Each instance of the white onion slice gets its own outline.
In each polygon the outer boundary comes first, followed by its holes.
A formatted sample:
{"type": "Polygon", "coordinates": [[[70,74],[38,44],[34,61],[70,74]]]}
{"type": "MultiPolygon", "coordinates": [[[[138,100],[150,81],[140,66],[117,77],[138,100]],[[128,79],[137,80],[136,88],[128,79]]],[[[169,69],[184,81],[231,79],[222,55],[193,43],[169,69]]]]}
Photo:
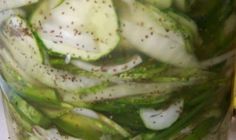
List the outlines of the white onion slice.
{"type": "Polygon", "coordinates": [[[79,60],[75,60],[71,61],[71,63],[81,69],[91,72],[96,72],[105,73],[113,75],[121,73],[129,70],[135,67],[141,63],[142,63],[142,58],[140,56],[136,55],[134,56],[127,62],[123,64],[111,66],[98,66],[85,62],[79,60]]]}
{"type": "Polygon", "coordinates": [[[96,93],[93,93],[82,96],[79,98],[83,101],[88,102],[100,101],[104,100],[115,99],[125,97],[138,95],[143,94],[147,94],[151,93],[160,94],[160,95],[169,93],[181,87],[192,84],[194,82],[190,81],[187,81],[189,82],[177,82],[159,83],[153,83],[147,84],[133,83],[116,85],[105,89],[96,93]]]}
{"type": "Polygon", "coordinates": [[[73,112],[81,115],[96,119],[99,119],[99,117],[97,113],[92,110],[84,108],[77,108],[73,109],[73,112]]]}
{"type": "Polygon", "coordinates": [[[214,58],[209,59],[202,62],[201,61],[201,66],[202,68],[206,68],[216,65],[229,59],[235,56],[236,52],[236,50],[231,50],[231,51],[224,54],[216,57],[214,58]]]}
{"type": "Polygon", "coordinates": [[[142,118],[143,122],[146,127],[147,128],[153,130],[162,130],[171,126],[179,117],[183,109],[184,102],[183,98],[182,100],[179,100],[172,104],[166,109],[154,110],[156,109],[150,108],[144,108],[140,109],[140,117],[142,118]]]}

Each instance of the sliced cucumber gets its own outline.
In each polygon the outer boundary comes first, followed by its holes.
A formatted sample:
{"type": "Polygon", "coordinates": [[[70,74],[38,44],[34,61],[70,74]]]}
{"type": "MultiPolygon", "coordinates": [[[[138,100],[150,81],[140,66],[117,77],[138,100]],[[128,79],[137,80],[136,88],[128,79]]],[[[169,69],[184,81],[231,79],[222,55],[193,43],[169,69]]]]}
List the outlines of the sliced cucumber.
{"type": "Polygon", "coordinates": [[[169,66],[165,64],[159,63],[158,63],[154,60],[150,60],[148,61],[144,61],[143,63],[136,67],[126,72],[119,74],[119,77],[122,79],[130,81],[136,81],[140,82],[144,80],[153,81],[153,79],[154,79],[158,78],[161,73],[162,75],[162,72],[166,71],[169,66]]]}
{"type": "Polygon", "coordinates": [[[30,76],[22,69],[21,68],[17,63],[12,57],[10,53],[4,48],[0,49],[0,58],[2,59],[1,63],[2,65],[3,73],[6,79],[10,82],[18,80],[21,81],[21,80],[25,81],[20,84],[25,84],[25,82],[31,83],[33,85],[39,85],[40,87],[40,83],[36,80],[30,76]]]}
{"type": "Polygon", "coordinates": [[[27,131],[31,131],[32,129],[32,125],[27,121],[29,120],[27,120],[20,115],[12,104],[6,99],[4,99],[4,102],[7,106],[9,110],[10,116],[11,114],[12,119],[14,119],[19,126],[27,131]]]}
{"type": "Polygon", "coordinates": [[[103,137],[106,136],[110,137],[110,138],[114,137],[115,138],[122,138],[122,137],[116,130],[112,128],[106,123],[105,123],[98,119],[96,119],[92,117],[85,116],[81,114],[75,112],[71,112],[69,113],[68,113],[59,118],[55,119],[54,118],[54,122],[58,127],[59,128],[65,132],[75,137],[82,138],[88,140],[98,140],[103,137]]]}
{"type": "Polygon", "coordinates": [[[1,49],[0,56],[5,58],[3,58],[5,62],[0,63],[1,65],[2,75],[3,73],[4,77],[8,83],[11,87],[18,91],[18,94],[26,99],[27,101],[31,101],[38,104],[43,105],[59,104],[59,100],[54,90],[47,88],[42,86],[36,82],[35,81],[31,82],[33,80],[29,79],[25,79],[24,77],[28,75],[20,69],[9,54],[5,49],[1,49]],[[23,75],[23,76],[21,75],[22,73],[23,75]]]}
{"type": "Polygon", "coordinates": [[[28,5],[38,2],[38,0],[0,0],[0,11],[7,9],[17,8],[25,5],[28,5]]]}
{"type": "Polygon", "coordinates": [[[20,115],[23,119],[27,120],[30,124],[35,125],[39,125],[43,127],[48,127],[50,124],[51,123],[49,119],[46,117],[40,112],[31,105],[28,103],[23,99],[19,96],[17,94],[14,90],[10,88],[1,76],[0,77],[0,86],[7,97],[7,98],[9,101],[9,103],[11,103],[15,109],[20,115]]]}
{"type": "Polygon", "coordinates": [[[8,19],[3,26],[2,30],[1,31],[1,40],[4,42],[7,49],[12,50],[19,51],[18,54],[12,54],[13,56],[13,58],[17,58],[16,61],[19,62],[26,67],[32,63],[32,62],[37,63],[41,63],[43,62],[41,54],[37,46],[37,44],[33,35],[25,20],[17,16],[15,16],[8,19]]]}
{"type": "Polygon", "coordinates": [[[181,67],[198,67],[198,63],[193,53],[188,52],[191,43],[187,40],[186,40],[184,35],[179,28],[180,25],[168,15],[157,9],[150,6],[145,6],[140,3],[135,1],[131,4],[123,2],[116,3],[117,6],[121,24],[121,30],[122,30],[121,34],[133,47],[149,56],[166,63],[181,67]]]}
{"type": "Polygon", "coordinates": [[[65,0],[57,6],[57,4],[53,5],[49,3],[54,0],[47,0],[49,1],[44,1],[34,13],[30,21],[33,26],[38,33],[41,39],[44,43],[48,50],[54,53],[58,53],[60,55],[65,56],[69,55],[74,58],[80,58],[84,60],[96,60],[112,51],[117,45],[119,41],[118,28],[118,21],[115,10],[113,6],[112,0],[97,0],[96,2],[92,1],[80,0],[82,1],[74,0],[65,0]]]}
{"type": "Polygon", "coordinates": [[[39,110],[48,117],[52,119],[60,117],[65,114],[71,111],[73,108],[71,105],[63,103],[60,104],[55,106],[48,107],[42,106],[43,107],[38,107],[39,110]]]}
{"type": "Polygon", "coordinates": [[[78,114],[86,116],[92,118],[97,119],[109,126],[115,130],[119,133],[124,137],[127,137],[131,135],[123,128],[116,123],[111,120],[105,116],[101,114],[97,113],[92,110],[84,108],[76,108],[72,111],[75,113],[79,113],[78,114]]]}
{"type": "Polygon", "coordinates": [[[31,16],[30,17],[30,22],[33,26],[34,27],[40,28],[42,23],[40,22],[44,20],[44,17],[50,13],[50,9],[51,10],[55,8],[61,4],[64,0],[42,0],[42,1],[38,6],[33,12],[31,16]]]}
{"type": "Polygon", "coordinates": [[[109,126],[113,129],[117,131],[118,133],[124,137],[129,137],[130,136],[129,132],[126,131],[128,130],[126,130],[118,124],[110,119],[103,115],[99,114],[99,119],[104,123],[109,126]]]}
{"type": "Polygon", "coordinates": [[[10,101],[16,109],[21,115],[21,116],[26,118],[30,122],[33,124],[38,125],[45,127],[48,127],[50,124],[50,120],[48,119],[34,108],[34,107],[29,104],[20,97],[15,94],[13,95],[9,98],[10,101]]]}
{"type": "Polygon", "coordinates": [[[96,85],[102,81],[101,80],[82,76],[74,75],[67,72],[53,68],[47,65],[42,65],[43,61],[38,47],[34,38],[29,28],[24,20],[18,17],[11,17],[6,23],[3,30],[0,34],[0,37],[4,43],[7,47],[8,51],[12,54],[12,56],[19,65],[27,74],[36,79],[42,83],[50,87],[61,89],[69,91],[78,92],[82,88],[91,87],[96,85]]]}

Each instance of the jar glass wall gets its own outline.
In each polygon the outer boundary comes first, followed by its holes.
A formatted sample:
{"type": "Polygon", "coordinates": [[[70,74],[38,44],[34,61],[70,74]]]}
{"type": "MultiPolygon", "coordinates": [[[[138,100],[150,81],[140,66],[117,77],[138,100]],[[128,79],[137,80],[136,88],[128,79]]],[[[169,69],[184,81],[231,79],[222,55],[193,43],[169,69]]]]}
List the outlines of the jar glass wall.
{"type": "Polygon", "coordinates": [[[196,140],[226,140],[228,128],[232,114],[233,104],[232,86],[234,66],[236,22],[235,0],[96,0],[24,0],[20,2],[10,1],[0,1],[0,81],[3,94],[3,101],[8,113],[10,135],[13,140],[41,140],[45,139],[72,140],[76,139],[91,140],[196,140]]]}

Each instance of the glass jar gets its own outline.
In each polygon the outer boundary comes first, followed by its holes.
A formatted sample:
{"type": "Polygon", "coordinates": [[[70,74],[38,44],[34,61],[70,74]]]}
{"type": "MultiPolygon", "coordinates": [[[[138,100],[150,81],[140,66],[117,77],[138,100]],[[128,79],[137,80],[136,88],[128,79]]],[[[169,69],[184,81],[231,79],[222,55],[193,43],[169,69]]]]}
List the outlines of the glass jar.
{"type": "Polygon", "coordinates": [[[228,127],[233,109],[232,81],[235,49],[234,40],[236,29],[235,0],[112,0],[27,0],[17,1],[9,0],[0,2],[0,80],[4,104],[7,110],[11,139],[28,140],[75,140],[79,139],[90,140],[226,140],[228,127]]]}

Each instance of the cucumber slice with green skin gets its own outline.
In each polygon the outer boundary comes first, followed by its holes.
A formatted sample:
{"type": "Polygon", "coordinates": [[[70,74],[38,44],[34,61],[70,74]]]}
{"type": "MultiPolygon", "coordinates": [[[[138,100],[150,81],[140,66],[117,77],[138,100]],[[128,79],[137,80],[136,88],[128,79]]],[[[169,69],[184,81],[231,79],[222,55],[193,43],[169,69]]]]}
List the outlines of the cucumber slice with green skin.
{"type": "Polygon", "coordinates": [[[17,111],[13,105],[6,99],[4,99],[5,106],[6,104],[9,110],[9,112],[13,120],[16,121],[16,122],[18,125],[19,126],[27,131],[29,131],[29,133],[32,129],[32,125],[27,121],[29,120],[24,119],[17,111]]]}
{"type": "Polygon", "coordinates": [[[96,60],[105,55],[111,52],[117,45],[119,41],[118,28],[118,21],[115,10],[113,6],[112,0],[108,0],[89,1],[84,0],[80,1],[76,0],[64,0],[60,5],[55,8],[50,8],[43,6],[53,0],[43,2],[41,7],[32,15],[31,23],[38,33],[41,39],[44,43],[48,50],[59,54],[63,56],[69,55],[74,58],[80,58],[87,61],[92,60],[96,60]]]}
{"type": "Polygon", "coordinates": [[[30,123],[35,125],[39,125],[43,127],[47,127],[51,124],[49,119],[46,118],[43,114],[38,111],[32,106],[25,101],[20,97],[15,94],[9,97],[9,100],[13,105],[16,109],[19,114],[21,114],[22,117],[27,119],[30,123]]]}
{"type": "Polygon", "coordinates": [[[28,101],[33,102],[38,105],[49,106],[59,105],[60,103],[60,101],[58,97],[57,96],[57,95],[54,90],[45,88],[36,87],[32,86],[33,87],[24,87],[18,90],[20,91],[17,93],[28,101]]]}
{"type": "Polygon", "coordinates": [[[57,118],[60,117],[65,114],[69,112],[73,109],[73,106],[70,105],[65,103],[61,103],[60,105],[46,107],[46,106],[41,107],[37,107],[41,112],[51,119],[57,118]]]}
{"type": "Polygon", "coordinates": [[[173,2],[173,0],[139,0],[142,2],[151,4],[155,6],[160,9],[166,9],[171,7],[173,2]]]}
{"type": "Polygon", "coordinates": [[[22,17],[26,16],[25,15],[24,11],[23,11],[19,9],[12,9],[10,10],[6,10],[0,11],[0,25],[6,20],[10,17],[13,16],[17,16],[17,15],[22,17]]]}
{"type": "Polygon", "coordinates": [[[11,81],[18,80],[24,80],[26,82],[30,83],[34,85],[40,85],[38,86],[42,85],[36,80],[31,77],[22,69],[20,67],[17,63],[12,57],[10,53],[4,48],[2,48],[0,52],[0,58],[2,59],[1,64],[2,64],[3,72],[5,72],[4,75],[7,79],[7,80],[11,81]],[[10,75],[11,72],[12,75],[10,75]],[[9,70],[9,73],[8,72],[9,70]]]}
{"type": "Polygon", "coordinates": [[[198,67],[198,63],[194,55],[188,51],[189,44],[188,40],[185,40],[184,36],[178,28],[177,26],[178,24],[168,15],[157,9],[150,6],[146,6],[136,1],[131,4],[123,2],[116,3],[121,24],[121,34],[133,47],[147,55],[160,61],[180,67],[198,67]]]}
{"type": "Polygon", "coordinates": [[[8,19],[3,26],[1,32],[1,40],[3,41],[5,48],[6,48],[12,53],[12,50],[15,50],[15,52],[19,51],[18,54],[12,54],[16,62],[22,62],[18,65],[22,65],[26,66],[32,63],[32,61],[35,63],[41,63],[43,62],[41,54],[38,48],[34,37],[30,29],[25,20],[17,16],[15,16],[8,19]],[[26,59],[26,57],[28,61],[22,61],[26,59]],[[20,56],[19,52],[23,53],[20,56]],[[25,59],[22,58],[24,55],[25,59]],[[21,47],[16,47],[19,46],[21,47]]]}
{"type": "Polygon", "coordinates": [[[59,118],[54,119],[53,121],[58,127],[59,128],[65,132],[75,137],[82,138],[88,140],[97,140],[105,136],[108,136],[116,138],[121,139],[122,137],[116,130],[106,123],[105,123],[95,116],[95,119],[94,117],[90,117],[77,113],[73,112],[69,112],[71,113],[68,113],[59,118]]]}
{"type": "Polygon", "coordinates": [[[33,10],[33,13],[31,13],[29,20],[32,25],[36,29],[40,27],[41,21],[43,21],[46,15],[47,15],[51,12],[49,11],[55,8],[61,4],[64,0],[42,0],[38,5],[36,9],[33,10]]]}
{"type": "Polygon", "coordinates": [[[1,49],[0,55],[0,59],[1,57],[5,57],[2,59],[5,60],[0,62],[4,78],[6,79],[9,85],[17,91],[17,93],[28,101],[34,102],[34,103],[42,105],[55,105],[60,103],[59,99],[57,96],[57,95],[54,90],[42,86],[36,81],[32,81],[32,79],[29,79],[28,75],[21,69],[17,66],[16,62],[14,61],[10,55],[5,49],[1,49]]]}
{"type": "Polygon", "coordinates": [[[1,85],[0,86],[3,90],[3,91],[7,97],[7,98],[9,101],[9,103],[11,103],[15,109],[20,115],[23,119],[27,120],[30,124],[35,125],[39,125],[43,127],[48,127],[51,123],[49,119],[47,118],[40,112],[31,105],[28,103],[23,99],[19,96],[17,94],[13,89],[11,89],[3,79],[4,78],[0,77],[0,81],[1,85]]]}
{"type": "MultiPolygon", "coordinates": [[[[34,9],[28,10],[31,12],[33,11],[33,13],[32,13],[30,13],[29,19],[29,23],[31,21],[36,21],[36,20],[40,21],[40,20],[44,19],[44,15],[49,14],[50,11],[47,9],[51,9],[55,8],[63,2],[65,0],[41,0],[41,1],[38,5],[33,8],[34,7],[30,7],[34,9]],[[39,13],[37,17],[33,15],[35,14],[34,13],[39,13]],[[36,18],[38,19],[35,19],[36,18]]],[[[33,31],[33,33],[35,37],[36,40],[43,58],[44,62],[43,64],[49,64],[49,53],[47,49],[46,51],[46,47],[42,40],[40,38],[37,32],[35,31],[33,31]]],[[[40,22],[36,24],[41,24],[40,22]]]]}
{"type": "Polygon", "coordinates": [[[131,135],[124,129],[116,123],[111,120],[105,116],[101,114],[97,113],[92,110],[84,108],[76,108],[72,111],[75,113],[86,116],[92,118],[97,119],[109,126],[118,132],[124,137],[127,137],[131,135]]]}
{"type": "Polygon", "coordinates": [[[8,51],[12,54],[12,56],[22,69],[29,75],[35,79],[48,86],[53,88],[62,89],[68,91],[78,92],[79,90],[97,85],[101,82],[101,80],[84,76],[74,75],[64,71],[53,68],[47,65],[42,65],[43,61],[38,47],[32,33],[24,20],[18,17],[13,17],[8,20],[3,28],[3,30],[0,34],[1,39],[7,47],[8,51]]]}
{"type": "Polygon", "coordinates": [[[129,137],[130,135],[130,133],[118,124],[110,119],[103,115],[99,114],[99,119],[103,122],[109,126],[113,129],[117,131],[118,133],[124,137],[129,137]]]}
{"type": "Polygon", "coordinates": [[[40,39],[37,33],[36,32],[32,32],[37,42],[37,44],[41,54],[43,60],[43,64],[48,65],[50,65],[49,60],[49,55],[44,44],[43,43],[40,39]]]}
{"type": "Polygon", "coordinates": [[[38,0],[0,0],[0,11],[7,9],[17,8],[23,6],[32,4],[38,2],[38,0]]]}
{"type": "Polygon", "coordinates": [[[165,71],[170,67],[170,66],[161,63],[157,63],[156,60],[150,59],[152,60],[144,60],[144,62],[138,66],[126,72],[119,74],[118,77],[119,77],[123,80],[128,81],[142,82],[143,81],[152,81],[158,77],[165,71]]]}

